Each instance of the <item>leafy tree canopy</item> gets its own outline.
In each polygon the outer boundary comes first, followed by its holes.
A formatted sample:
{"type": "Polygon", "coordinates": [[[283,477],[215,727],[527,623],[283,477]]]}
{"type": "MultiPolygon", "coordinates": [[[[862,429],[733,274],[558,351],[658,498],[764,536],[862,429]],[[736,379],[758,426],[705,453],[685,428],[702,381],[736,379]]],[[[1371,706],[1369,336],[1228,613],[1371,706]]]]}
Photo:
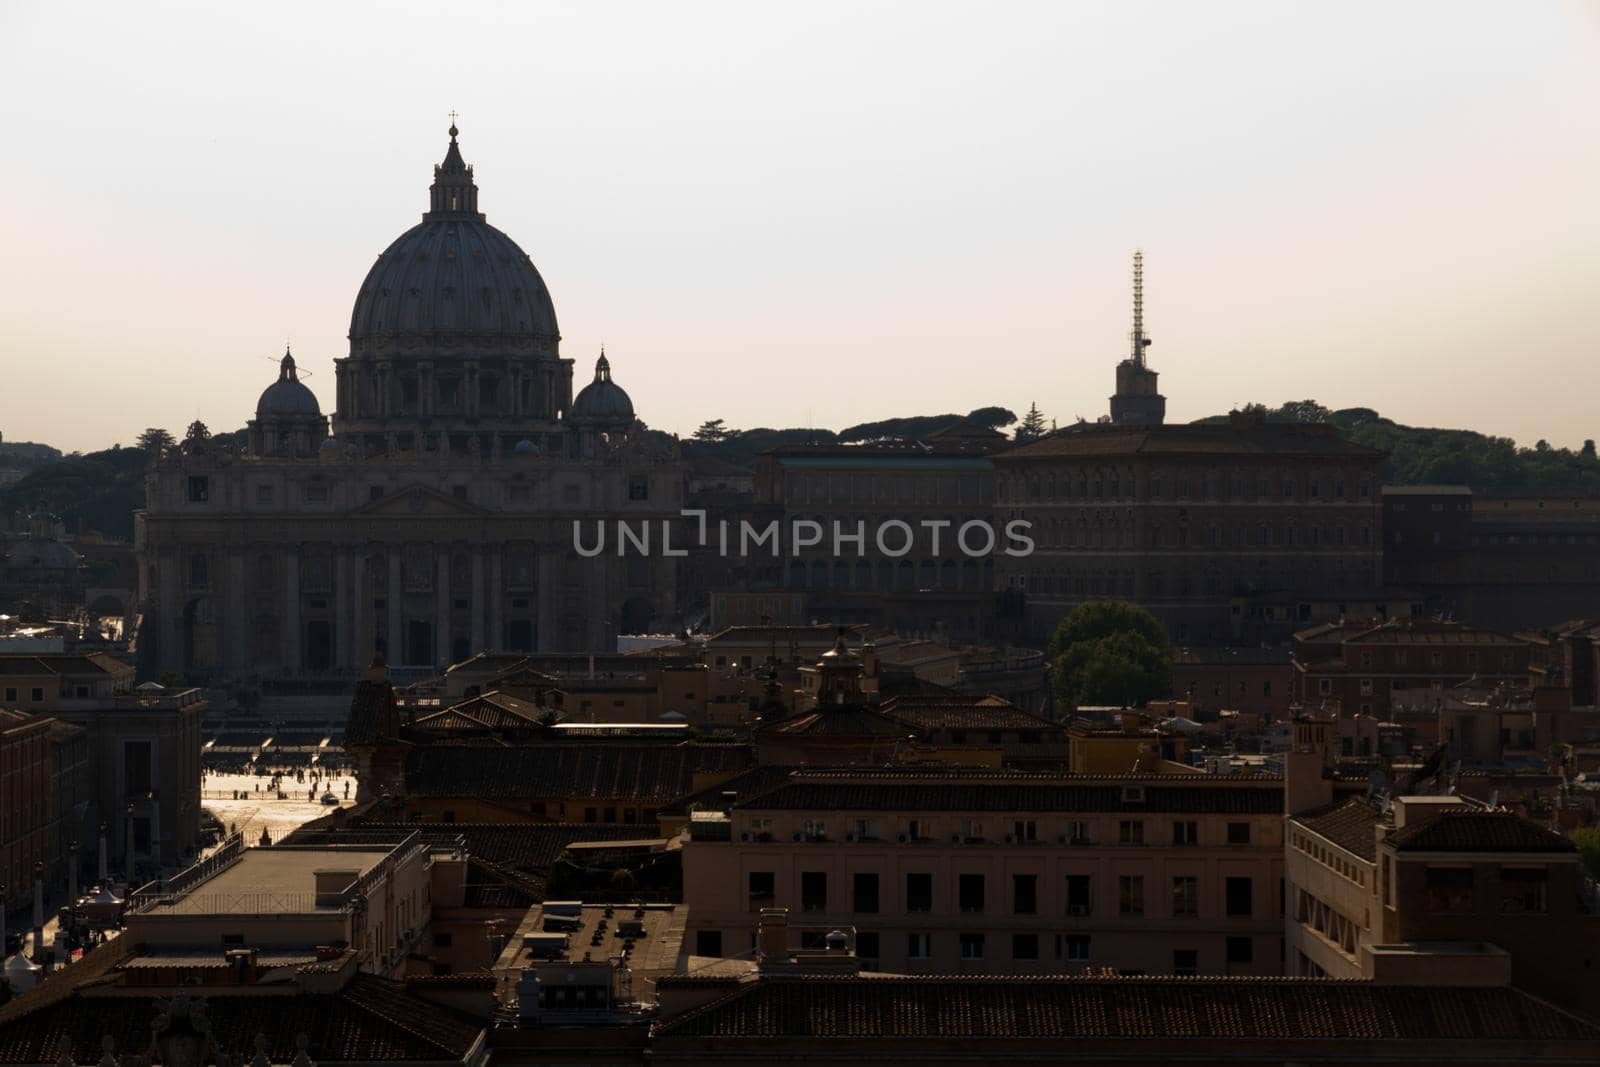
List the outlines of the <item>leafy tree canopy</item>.
{"type": "Polygon", "coordinates": [[[1082,603],[1060,622],[1048,648],[1053,692],[1060,707],[1071,709],[1084,705],[1138,706],[1166,695],[1170,688],[1174,652],[1163,625],[1146,610],[1126,601],[1099,600],[1082,603]]]}

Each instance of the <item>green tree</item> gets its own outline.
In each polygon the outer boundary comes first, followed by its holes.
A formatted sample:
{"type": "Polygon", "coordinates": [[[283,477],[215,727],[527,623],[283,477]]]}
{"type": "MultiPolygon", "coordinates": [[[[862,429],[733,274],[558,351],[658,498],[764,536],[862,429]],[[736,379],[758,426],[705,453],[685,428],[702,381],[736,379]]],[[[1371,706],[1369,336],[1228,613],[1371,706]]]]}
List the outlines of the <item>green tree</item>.
{"type": "Polygon", "coordinates": [[[726,428],[723,419],[715,419],[704,422],[693,434],[694,440],[715,444],[724,442],[733,436],[735,432],[726,428]]]}
{"type": "Polygon", "coordinates": [[[1139,706],[1169,693],[1175,653],[1163,625],[1145,609],[1125,601],[1099,600],[1082,603],[1058,624],[1048,649],[1052,688],[1056,701],[1065,710],[1083,705],[1139,706]]]}
{"type": "Polygon", "coordinates": [[[146,452],[157,453],[174,445],[175,441],[172,434],[163,428],[152,427],[143,431],[136,440],[136,447],[146,452]]]}
{"type": "Polygon", "coordinates": [[[1046,433],[1046,427],[1045,418],[1034,402],[1014,432],[1014,440],[1019,443],[1023,443],[1039,439],[1046,433]]]}
{"type": "Polygon", "coordinates": [[[1600,880],[1600,827],[1586,827],[1570,831],[1569,836],[1577,847],[1583,862],[1592,876],[1600,880]]]}

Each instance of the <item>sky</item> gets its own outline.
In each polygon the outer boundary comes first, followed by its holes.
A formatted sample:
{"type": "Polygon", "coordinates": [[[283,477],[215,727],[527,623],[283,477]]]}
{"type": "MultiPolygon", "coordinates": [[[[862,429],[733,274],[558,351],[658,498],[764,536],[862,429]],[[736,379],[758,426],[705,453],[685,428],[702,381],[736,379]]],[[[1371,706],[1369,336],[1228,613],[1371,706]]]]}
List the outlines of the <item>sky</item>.
{"type": "Polygon", "coordinates": [[[487,217],[528,251],[549,285],[577,382],[587,381],[600,345],[649,426],[685,434],[712,417],[732,427],[822,426],[1001,405],[1065,422],[1102,415],[1129,337],[1131,251],[1146,252],[1146,329],[1172,422],[1290,398],[1371,408],[1406,424],[1459,427],[1573,448],[1600,433],[1595,407],[1600,331],[1600,2],[1223,3],[480,3],[4,3],[0,27],[0,434],[82,451],[132,442],[143,427],[242,427],[288,341],[327,413],[356,290],[378,253],[419,218],[454,109],[487,217]]]}

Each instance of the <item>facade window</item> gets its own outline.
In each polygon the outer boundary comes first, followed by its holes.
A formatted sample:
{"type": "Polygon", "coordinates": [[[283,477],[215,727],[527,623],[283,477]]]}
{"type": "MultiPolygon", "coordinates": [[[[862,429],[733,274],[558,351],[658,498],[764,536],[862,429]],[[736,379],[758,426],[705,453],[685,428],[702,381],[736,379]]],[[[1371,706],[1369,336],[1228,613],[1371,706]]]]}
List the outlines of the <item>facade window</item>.
{"type": "Polygon", "coordinates": [[[876,914],[879,910],[879,879],[877,873],[855,873],[853,879],[854,912],[861,914],[876,914]]]}
{"type": "Polygon", "coordinates": [[[961,933],[959,937],[960,949],[960,958],[964,960],[980,960],[984,958],[984,949],[985,935],[981,933],[961,933]]]}
{"type": "Polygon", "coordinates": [[[1193,976],[1198,974],[1198,951],[1191,949],[1178,949],[1173,951],[1173,975],[1178,976],[1193,976]]]}
{"type": "Polygon", "coordinates": [[[1142,916],[1144,912],[1144,880],[1142,875],[1121,875],[1118,880],[1119,914],[1123,916],[1142,916]]]}
{"type": "Polygon", "coordinates": [[[1012,938],[1012,959],[1022,961],[1037,960],[1039,956],[1038,934],[1032,933],[1015,933],[1012,938]]]}
{"type": "Polygon", "coordinates": [[[722,944],[721,931],[709,930],[702,930],[697,932],[696,939],[696,955],[711,957],[722,957],[722,944]]]}
{"type": "Polygon", "coordinates": [[[1088,916],[1092,911],[1091,888],[1091,875],[1066,875],[1066,900],[1067,914],[1073,916],[1088,916]]]}
{"type": "Polygon", "coordinates": [[[1249,877],[1228,877],[1225,881],[1225,914],[1230,917],[1247,917],[1253,915],[1253,883],[1249,877]]]}
{"type": "Polygon", "coordinates": [[[30,702],[36,704],[44,702],[45,696],[45,690],[41,687],[32,687],[30,693],[30,702]]]}
{"type": "Polygon", "coordinates": [[[1228,822],[1227,827],[1227,841],[1229,845],[1249,845],[1251,841],[1251,827],[1249,822],[1228,822]]]}
{"type": "Polygon", "coordinates": [[[905,904],[907,912],[920,913],[930,912],[933,907],[933,876],[928,873],[907,873],[906,878],[906,889],[905,904]]]}
{"type": "Polygon", "coordinates": [[[1013,874],[1013,914],[1030,915],[1037,913],[1037,876],[1033,874],[1013,874]]]}
{"type": "Polygon", "coordinates": [[[1172,843],[1176,846],[1198,846],[1198,823],[1192,820],[1188,821],[1174,821],[1172,825],[1172,843]]]}
{"type": "Polygon", "coordinates": [[[1470,912],[1472,907],[1473,887],[1473,870],[1469,867],[1453,868],[1429,867],[1425,870],[1424,893],[1426,910],[1430,913],[1443,913],[1456,914],[1470,912]]]}
{"type": "Polygon", "coordinates": [[[862,966],[869,969],[878,963],[880,952],[880,938],[877,932],[858,931],[855,940],[856,954],[862,966]]]}
{"type": "Polygon", "coordinates": [[[1144,824],[1142,820],[1120,820],[1119,825],[1119,845],[1144,845],[1144,824]]]}
{"type": "Polygon", "coordinates": [[[636,476],[629,479],[628,498],[632,501],[643,501],[649,499],[649,482],[647,477],[636,476]]]}
{"type": "Polygon", "coordinates": [[[827,911],[827,872],[801,872],[801,902],[803,911],[812,912],[827,911]]]}
{"type": "Polygon", "coordinates": [[[1501,897],[1499,910],[1503,913],[1532,914],[1542,914],[1548,911],[1548,870],[1543,868],[1502,868],[1500,875],[1501,897]]]}
{"type": "Polygon", "coordinates": [[[258,485],[256,489],[256,502],[260,505],[271,505],[274,501],[274,487],[271,485],[258,485]]]}
{"type": "Polygon", "coordinates": [[[1247,936],[1242,937],[1226,937],[1225,950],[1226,962],[1230,964],[1249,964],[1253,962],[1253,939],[1247,936]]]}
{"type": "Polygon", "coordinates": [[[1320,678],[1318,681],[1318,691],[1319,695],[1326,696],[1330,695],[1332,691],[1332,686],[1331,679],[1327,678],[1320,678]]]}
{"type": "Polygon", "coordinates": [[[438,932],[433,935],[433,945],[437,948],[448,948],[452,946],[452,934],[448,932],[438,932]]]}
{"type": "Polygon", "coordinates": [[[909,959],[923,960],[931,958],[931,934],[924,932],[914,932],[907,935],[907,955],[909,959]]]}
{"type": "Polygon", "coordinates": [[[1198,878],[1193,876],[1178,876],[1172,878],[1172,917],[1177,918],[1197,918],[1199,914],[1199,891],[1198,878]]]}
{"type": "Polygon", "coordinates": [[[1090,935],[1067,935],[1064,940],[1064,959],[1069,962],[1082,963],[1090,960],[1091,940],[1090,935]]]}
{"type": "Polygon", "coordinates": [[[756,908],[767,905],[775,898],[775,873],[770,871],[753,871],[748,874],[748,893],[751,907],[756,908]]]}
{"type": "Polygon", "coordinates": [[[958,878],[958,906],[963,913],[981,913],[985,908],[985,880],[983,874],[960,874],[958,878]]]}
{"type": "Polygon", "coordinates": [[[192,503],[203,503],[209,501],[209,481],[207,476],[190,476],[187,483],[187,500],[192,503]]]}

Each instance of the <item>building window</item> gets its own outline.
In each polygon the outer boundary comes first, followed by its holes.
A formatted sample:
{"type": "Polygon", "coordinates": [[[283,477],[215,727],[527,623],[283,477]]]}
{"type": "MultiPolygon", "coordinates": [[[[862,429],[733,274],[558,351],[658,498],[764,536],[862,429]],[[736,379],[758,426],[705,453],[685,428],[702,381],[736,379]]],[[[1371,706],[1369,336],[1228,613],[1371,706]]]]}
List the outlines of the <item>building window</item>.
{"type": "Polygon", "coordinates": [[[1453,868],[1429,867],[1425,870],[1425,896],[1426,910],[1431,913],[1464,913],[1471,911],[1473,890],[1473,870],[1469,867],[1453,868]]]}
{"type": "Polygon", "coordinates": [[[1118,880],[1119,914],[1123,916],[1142,916],[1144,912],[1144,880],[1142,875],[1121,875],[1118,880]]]}
{"type": "Polygon", "coordinates": [[[381,485],[369,485],[369,500],[376,501],[382,499],[385,494],[385,487],[381,485]]]}
{"type": "Polygon", "coordinates": [[[303,489],[303,497],[306,502],[311,503],[326,502],[329,498],[329,491],[328,486],[320,484],[308,484],[303,489]]]}
{"type": "Polygon", "coordinates": [[[1249,964],[1253,962],[1253,939],[1247,936],[1241,937],[1227,937],[1225,943],[1225,954],[1226,962],[1230,964],[1249,964]]]}
{"type": "Polygon", "coordinates": [[[1172,843],[1176,846],[1198,846],[1198,822],[1190,820],[1191,821],[1174,821],[1172,825],[1172,843]]]}
{"type": "Polygon", "coordinates": [[[752,908],[764,906],[770,903],[775,897],[775,873],[770,871],[753,871],[748,873],[748,894],[752,908]]]}
{"type": "Polygon", "coordinates": [[[1227,827],[1227,844],[1232,845],[1249,845],[1251,841],[1251,825],[1247,822],[1228,822],[1227,827]]]}
{"type": "Polygon", "coordinates": [[[260,505],[271,505],[274,500],[274,487],[271,485],[258,485],[256,489],[256,502],[260,505]]]}
{"type": "Polygon", "coordinates": [[[1199,897],[1198,878],[1193,876],[1172,877],[1172,916],[1176,918],[1197,918],[1199,914],[1199,897]]]}
{"type": "Polygon", "coordinates": [[[880,954],[880,938],[877,932],[858,931],[855,939],[856,953],[858,960],[864,969],[872,969],[878,962],[880,954]]]}
{"type": "Polygon", "coordinates": [[[960,874],[958,878],[958,900],[960,910],[965,913],[981,913],[985,908],[985,880],[983,874],[960,874]]]}
{"type": "Polygon", "coordinates": [[[1500,875],[1501,894],[1500,909],[1501,913],[1538,914],[1547,913],[1548,870],[1543,868],[1502,868],[1500,875]]]}
{"type": "Polygon", "coordinates": [[[809,912],[815,911],[819,912],[827,910],[827,872],[801,872],[801,892],[802,910],[809,912]]]}
{"type": "Polygon", "coordinates": [[[634,501],[643,501],[649,499],[649,482],[647,477],[637,476],[629,478],[628,499],[634,501]]]}
{"type": "Polygon", "coordinates": [[[906,893],[905,904],[907,912],[918,913],[931,912],[933,905],[933,876],[928,873],[907,873],[906,878],[906,893]]]}
{"type": "Polygon", "coordinates": [[[984,956],[984,949],[985,935],[981,933],[961,933],[959,937],[960,949],[960,959],[965,960],[981,960],[984,956]]]}
{"type": "Polygon", "coordinates": [[[433,935],[433,944],[435,948],[448,948],[452,946],[452,934],[448,932],[438,932],[433,935]]]}
{"type": "Polygon", "coordinates": [[[876,914],[879,910],[879,881],[877,873],[855,873],[853,879],[854,912],[862,914],[876,914]]]}
{"type": "Polygon", "coordinates": [[[190,476],[187,483],[187,500],[192,503],[203,503],[209,501],[209,482],[206,476],[190,476]]]}
{"type": "Polygon", "coordinates": [[[1228,877],[1225,881],[1225,914],[1230,917],[1247,917],[1253,915],[1253,883],[1249,877],[1228,877]]]}
{"type": "Polygon", "coordinates": [[[1178,949],[1173,951],[1173,975],[1178,976],[1193,976],[1198,974],[1198,951],[1191,949],[1178,949]]]}
{"type": "Polygon", "coordinates": [[[1066,961],[1080,963],[1090,961],[1091,938],[1087,935],[1066,935],[1064,949],[1065,947],[1064,957],[1066,961]]]}
{"type": "Polygon", "coordinates": [[[1022,961],[1039,959],[1038,935],[1033,933],[1017,933],[1012,935],[1012,959],[1022,961]]]}
{"type": "Polygon", "coordinates": [[[1032,915],[1037,913],[1037,876],[1033,874],[1013,874],[1013,913],[1019,915],[1032,915]]]}
{"type": "Polygon", "coordinates": [[[1142,820],[1120,820],[1119,825],[1119,845],[1144,845],[1144,825],[1142,820]]]}
{"type": "Polygon", "coordinates": [[[1332,689],[1331,679],[1327,678],[1318,678],[1318,691],[1319,695],[1326,696],[1331,695],[1332,689]]]}
{"type": "Polygon", "coordinates": [[[30,702],[35,704],[44,702],[45,697],[45,690],[41,687],[33,687],[30,692],[30,702]]]}
{"type": "Polygon", "coordinates": [[[720,931],[712,930],[701,930],[696,933],[696,955],[708,957],[722,957],[722,939],[720,931]]]}
{"type": "Polygon", "coordinates": [[[907,958],[912,959],[931,959],[931,934],[924,932],[908,933],[907,940],[907,958]]]}
{"type": "Polygon", "coordinates": [[[14,687],[7,687],[4,691],[4,698],[7,703],[12,703],[18,701],[18,689],[14,687]]]}

